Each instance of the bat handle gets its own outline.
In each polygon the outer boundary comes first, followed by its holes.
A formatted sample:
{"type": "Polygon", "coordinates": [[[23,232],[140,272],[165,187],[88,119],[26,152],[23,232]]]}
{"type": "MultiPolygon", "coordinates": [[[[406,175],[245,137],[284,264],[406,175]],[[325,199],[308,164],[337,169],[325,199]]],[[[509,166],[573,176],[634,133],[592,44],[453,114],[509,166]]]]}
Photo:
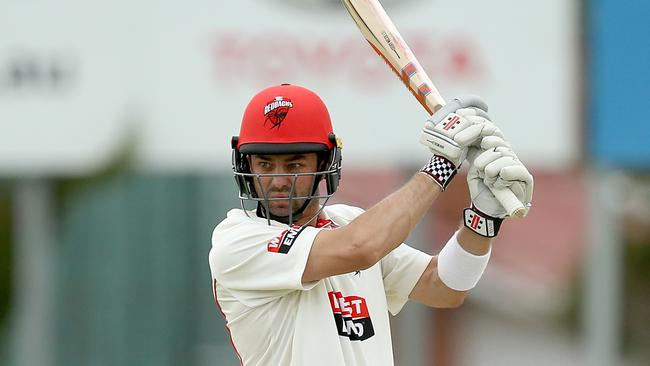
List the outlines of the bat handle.
{"type": "Polygon", "coordinates": [[[492,188],[491,191],[506,210],[511,218],[522,218],[526,216],[527,212],[526,208],[524,206],[515,195],[509,188],[499,188],[501,189],[492,188]]]}

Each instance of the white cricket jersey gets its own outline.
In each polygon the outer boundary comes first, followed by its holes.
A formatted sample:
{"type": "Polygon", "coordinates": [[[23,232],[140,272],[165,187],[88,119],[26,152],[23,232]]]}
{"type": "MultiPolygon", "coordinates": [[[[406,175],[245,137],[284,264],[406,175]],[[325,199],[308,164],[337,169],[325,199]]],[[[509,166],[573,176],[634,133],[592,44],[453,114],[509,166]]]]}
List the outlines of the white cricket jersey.
{"type": "Polygon", "coordinates": [[[431,256],[403,244],[367,270],[330,277],[304,285],[301,280],[314,238],[319,231],[346,225],[364,210],[346,205],[325,206],[316,227],[292,227],[272,220],[270,226],[266,220],[249,211],[249,218],[243,210],[235,209],[229,211],[225,220],[218,224],[213,233],[209,259],[213,280],[213,289],[216,301],[226,320],[233,344],[243,365],[270,366],[384,366],[393,365],[393,357],[388,313],[397,314],[406,302],[409,294],[431,260],[431,256]]]}

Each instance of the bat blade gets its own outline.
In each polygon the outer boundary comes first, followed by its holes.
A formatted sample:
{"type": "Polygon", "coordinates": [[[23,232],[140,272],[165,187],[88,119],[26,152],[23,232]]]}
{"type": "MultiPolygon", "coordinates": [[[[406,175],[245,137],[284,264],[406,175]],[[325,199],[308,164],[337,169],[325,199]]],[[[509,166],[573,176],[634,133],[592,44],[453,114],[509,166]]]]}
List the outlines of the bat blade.
{"type": "MultiPolygon", "coordinates": [[[[362,34],[374,50],[387,64],[430,115],[434,113],[445,105],[445,101],[412,52],[381,4],[378,0],[341,0],[362,34]]],[[[527,214],[527,210],[510,189],[491,190],[512,218],[522,218],[527,214]]]]}
{"type": "Polygon", "coordinates": [[[341,0],[345,7],[357,25],[362,34],[371,46],[396,74],[407,88],[416,98],[429,114],[432,114],[444,105],[445,101],[424,70],[379,2],[375,0],[341,0]]]}

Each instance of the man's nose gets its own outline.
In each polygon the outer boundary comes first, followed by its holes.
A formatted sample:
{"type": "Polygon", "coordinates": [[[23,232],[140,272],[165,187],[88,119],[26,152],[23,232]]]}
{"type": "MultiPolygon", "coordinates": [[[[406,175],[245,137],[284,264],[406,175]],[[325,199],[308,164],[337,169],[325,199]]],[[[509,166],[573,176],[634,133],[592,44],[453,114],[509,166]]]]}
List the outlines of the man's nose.
{"type": "MultiPolygon", "coordinates": [[[[279,188],[283,188],[290,189],[294,180],[295,179],[293,175],[276,175],[272,177],[271,178],[271,186],[279,188]]],[[[286,174],[286,172],[280,171],[276,171],[275,174],[286,174]]]]}

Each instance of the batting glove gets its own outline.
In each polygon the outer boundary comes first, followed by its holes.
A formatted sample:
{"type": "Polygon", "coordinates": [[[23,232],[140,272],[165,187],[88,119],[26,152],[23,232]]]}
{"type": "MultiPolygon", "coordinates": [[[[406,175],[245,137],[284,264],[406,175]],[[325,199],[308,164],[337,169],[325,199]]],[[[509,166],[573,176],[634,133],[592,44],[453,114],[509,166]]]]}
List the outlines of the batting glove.
{"type": "Polygon", "coordinates": [[[491,191],[490,188],[500,189],[509,188],[528,211],[531,206],[534,183],[532,176],[510,147],[508,143],[498,137],[484,138],[481,145],[482,150],[477,152],[473,151],[469,155],[476,155],[469,169],[467,179],[473,207],[482,213],[492,218],[502,219],[507,217],[508,213],[491,191]]]}
{"type": "Polygon", "coordinates": [[[447,187],[466,158],[470,146],[478,147],[482,139],[487,136],[503,137],[501,132],[489,119],[487,112],[487,104],[479,97],[472,95],[456,98],[436,112],[424,125],[419,141],[431,151],[434,155],[431,160],[421,171],[430,175],[443,190],[447,187]]]}

